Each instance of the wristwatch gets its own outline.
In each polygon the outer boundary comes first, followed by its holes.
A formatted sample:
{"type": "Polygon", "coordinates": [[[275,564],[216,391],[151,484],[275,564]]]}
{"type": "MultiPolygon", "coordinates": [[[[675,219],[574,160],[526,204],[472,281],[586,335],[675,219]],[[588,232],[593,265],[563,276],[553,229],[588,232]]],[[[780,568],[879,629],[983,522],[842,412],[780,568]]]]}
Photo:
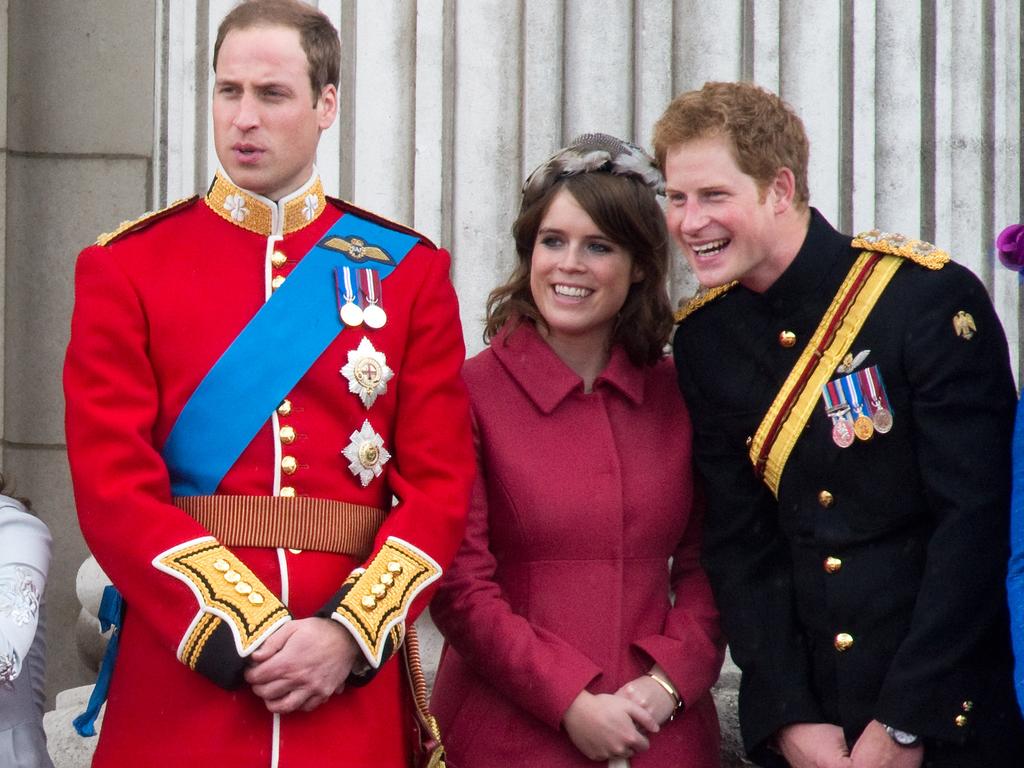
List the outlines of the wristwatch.
{"type": "Polygon", "coordinates": [[[912,747],[917,745],[920,740],[920,736],[904,731],[900,730],[888,725],[883,725],[888,736],[898,745],[904,747],[912,747]]]}

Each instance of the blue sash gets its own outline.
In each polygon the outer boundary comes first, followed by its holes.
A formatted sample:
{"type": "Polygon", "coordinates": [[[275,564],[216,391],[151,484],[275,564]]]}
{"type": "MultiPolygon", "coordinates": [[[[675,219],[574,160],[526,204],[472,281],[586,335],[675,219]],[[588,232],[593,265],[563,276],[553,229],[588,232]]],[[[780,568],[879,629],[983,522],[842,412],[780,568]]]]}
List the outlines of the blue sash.
{"type": "Polygon", "coordinates": [[[334,268],[344,266],[374,269],[383,281],[419,240],[414,236],[393,230],[347,213],[338,220],[311,251],[300,260],[287,279],[253,317],[208,372],[181,411],[161,452],[169,471],[173,496],[212,495],[225,475],[284,398],[343,329],[335,297],[334,268]]]}

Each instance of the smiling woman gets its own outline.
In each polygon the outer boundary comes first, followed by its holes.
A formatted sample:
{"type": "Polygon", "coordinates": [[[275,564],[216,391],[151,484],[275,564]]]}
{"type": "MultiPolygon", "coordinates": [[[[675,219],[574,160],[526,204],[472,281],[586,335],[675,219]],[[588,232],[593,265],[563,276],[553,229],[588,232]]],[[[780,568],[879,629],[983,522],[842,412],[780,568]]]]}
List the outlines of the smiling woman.
{"type": "Polygon", "coordinates": [[[663,350],[672,322],[666,287],[667,234],[656,196],[662,178],[641,149],[606,135],[584,135],[537,169],[525,183],[520,213],[513,227],[518,261],[512,277],[490,294],[485,335],[492,346],[466,363],[464,371],[475,418],[479,471],[465,540],[431,605],[432,615],[447,640],[432,699],[452,765],[475,766],[531,764],[584,767],[599,759],[621,766],[638,754],[637,766],[717,767],[719,731],[710,691],[723,657],[714,602],[698,559],[701,511],[692,489],[689,418],[663,350]]]}

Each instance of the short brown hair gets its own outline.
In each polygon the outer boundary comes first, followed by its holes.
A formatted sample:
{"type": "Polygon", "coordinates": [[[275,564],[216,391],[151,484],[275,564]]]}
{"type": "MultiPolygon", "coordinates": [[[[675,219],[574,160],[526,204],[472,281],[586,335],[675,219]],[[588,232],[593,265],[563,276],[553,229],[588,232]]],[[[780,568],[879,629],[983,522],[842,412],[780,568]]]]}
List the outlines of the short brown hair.
{"type": "Polygon", "coordinates": [[[669,255],[667,233],[663,214],[653,191],[639,179],[606,172],[588,172],[562,178],[552,184],[538,197],[524,199],[512,231],[516,246],[517,263],[509,280],[491,292],[488,298],[484,339],[489,342],[506,323],[517,324],[527,318],[543,327],[544,320],[535,304],[530,285],[532,253],[541,223],[554,198],[561,189],[568,191],[606,237],[630,253],[633,264],[642,274],[642,280],[631,285],[613,331],[611,344],[621,344],[635,365],[653,364],[661,357],[673,324],[666,284],[669,255]]]}
{"type": "Polygon", "coordinates": [[[340,76],[340,42],[338,33],[328,18],[317,9],[299,0],[245,0],[226,15],[219,26],[213,53],[213,69],[216,70],[220,48],[229,31],[262,26],[279,26],[295,29],[299,34],[301,46],[307,58],[309,74],[315,106],[324,87],[330,84],[338,87],[340,76]]]}
{"type": "Polygon", "coordinates": [[[761,191],[768,186],[783,166],[793,171],[796,184],[794,202],[803,208],[810,202],[807,175],[809,147],[803,124],[792,108],[776,95],[750,83],[734,82],[706,82],[702,89],[681,94],[672,101],[654,126],[653,143],[658,164],[664,169],[667,152],[675,146],[694,140],[718,136],[726,137],[731,144],[735,160],[740,170],[754,179],[761,191]]]}

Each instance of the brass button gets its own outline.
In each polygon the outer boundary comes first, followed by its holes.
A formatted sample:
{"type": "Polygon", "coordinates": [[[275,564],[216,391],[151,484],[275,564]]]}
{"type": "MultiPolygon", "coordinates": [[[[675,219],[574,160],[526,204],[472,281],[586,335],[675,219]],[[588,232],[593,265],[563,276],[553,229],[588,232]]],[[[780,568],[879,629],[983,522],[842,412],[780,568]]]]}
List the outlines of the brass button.
{"type": "Polygon", "coordinates": [[[293,456],[284,456],[281,461],[281,468],[284,473],[288,475],[294,474],[298,466],[297,461],[293,456]]]}
{"type": "Polygon", "coordinates": [[[792,348],[796,343],[796,335],[791,331],[784,330],[779,333],[778,340],[779,345],[784,348],[792,348]]]}
{"type": "Polygon", "coordinates": [[[224,573],[230,570],[230,565],[226,560],[222,559],[217,559],[213,564],[214,569],[220,572],[224,573]]]}
{"type": "Polygon", "coordinates": [[[271,288],[275,291],[281,287],[285,281],[285,277],[281,275],[277,275],[272,279],[271,284],[271,288]]]}
{"type": "Polygon", "coordinates": [[[280,490],[279,495],[282,497],[296,497],[296,492],[294,488],[289,486],[283,486],[280,490]]]}
{"type": "Polygon", "coordinates": [[[962,715],[959,715],[954,718],[954,722],[957,727],[961,728],[967,725],[968,720],[966,716],[962,715]]]}
{"type": "Polygon", "coordinates": [[[368,611],[374,610],[377,604],[376,598],[371,595],[366,595],[361,600],[361,604],[364,609],[368,611]]]}
{"type": "Polygon", "coordinates": [[[967,700],[962,703],[962,710],[965,712],[970,712],[973,708],[974,705],[972,701],[967,700]]]}
{"type": "Polygon", "coordinates": [[[387,592],[387,587],[382,584],[373,584],[370,589],[371,594],[377,598],[381,598],[385,596],[387,592]]]}
{"type": "Polygon", "coordinates": [[[818,501],[821,507],[826,508],[832,507],[834,503],[834,497],[832,493],[827,490],[821,490],[818,495],[818,501]]]}
{"type": "Polygon", "coordinates": [[[380,575],[379,581],[382,585],[391,586],[395,583],[392,574],[385,572],[380,575]]]}
{"type": "Polygon", "coordinates": [[[243,595],[247,595],[253,591],[252,586],[245,582],[240,582],[235,585],[235,591],[243,595]]]}
{"type": "Polygon", "coordinates": [[[286,425],[281,427],[279,431],[279,436],[282,443],[286,445],[292,444],[294,442],[296,435],[294,428],[286,425]]]}
{"type": "Polygon", "coordinates": [[[248,600],[251,604],[256,605],[260,605],[264,602],[264,598],[259,592],[253,592],[248,595],[248,600]]]}
{"type": "Polygon", "coordinates": [[[854,640],[850,634],[844,632],[836,635],[834,639],[834,647],[841,652],[845,652],[853,646],[854,640]]]}
{"type": "Polygon", "coordinates": [[[271,263],[273,267],[279,269],[284,266],[288,259],[286,255],[279,251],[274,251],[271,257],[271,263]]]}
{"type": "Polygon", "coordinates": [[[392,574],[399,574],[403,571],[402,564],[398,561],[390,561],[387,566],[388,572],[392,574]]]}
{"type": "Polygon", "coordinates": [[[292,410],[292,405],[289,399],[285,399],[280,404],[277,409],[277,413],[281,416],[287,416],[291,414],[292,410]]]}
{"type": "Polygon", "coordinates": [[[224,575],[224,578],[228,583],[235,584],[241,581],[241,577],[239,573],[232,570],[228,570],[224,575]]]}
{"type": "Polygon", "coordinates": [[[297,555],[301,554],[303,550],[301,549],[289,548],[288,551],[293,555],[297,555]]]}
{"type": "Polygon", "coordinates": [[[837,573],[842,567],[842,559],[830,556],[824,560],[824,569],[827,573],[832,574],[837,573]]]}

